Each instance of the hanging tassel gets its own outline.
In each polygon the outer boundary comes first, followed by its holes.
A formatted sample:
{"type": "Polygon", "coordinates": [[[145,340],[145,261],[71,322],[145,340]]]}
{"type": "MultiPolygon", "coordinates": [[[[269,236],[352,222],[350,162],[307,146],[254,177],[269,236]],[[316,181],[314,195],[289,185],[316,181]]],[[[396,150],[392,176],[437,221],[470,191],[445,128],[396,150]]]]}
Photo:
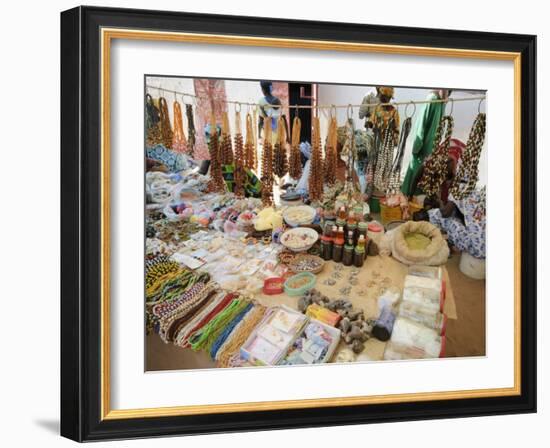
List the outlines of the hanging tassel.
{"type": "Polygon", "coordinates": [[[313,118],[312,145],[311,166],[309,178],[309,197],[312,202],[320,201],[323,193],[323,165],[321,149],[320,120],[318,116],[313,118]]]}
{"type": "Polygon", "coordinates": [[[233,152],[230,131],[228,116],[227,112],[223,112],[222,117],[222,124],[221,147],[221,161],[222,165],[229,165],[233,163],[233,152]]]}
{"type": "Polygon", "coordinates": [[[324,179],[328,185],[334,185],[336,182],[337,158],[337,122],[336,117],[331,117],[329,125],[325,148],[325,157],[323,165],[324,179]]]}
{"type": "Polygon", "coordinates": [[[161,142],[166,148],[171,149],[172,147],[173,133],[170,122],[167,102],[165,98],[161,97],[159,100],[160,118],[161,142]]]}
{"type": "Polygon", "coordinates": [[[243,138],[241,130],[241,118],[240,111],[236,111],[235,116],[235,135],[234,139],[235,149],[235,157],[234,180],[235,183],[234,192],[237,197],[244,197],[244,185],[246,173],[244,166],[244,151],[243,138]]]}
{"type": "Polygon", "coordinates": [[[286,150],[286,139],[285,118],[282,116],[278,118],[276,142],[274,148],[274,174],[281,178],[288,172],[288,164],[286,150]]]}
{"type": "Polygon", "coordinates": [[[302,167],[300,153],[300,143],[301,121],[298,117],[295,117],[293,123],[292,129],[291,148],[290,152],[289,173],[293,179],[297,180],[301,177],[302,173],[302,167]]]}
{"type": "Polygon", "coordinates": [[[258,110],[257,106],[253,109],[252,124],[252,130],[254,149],[254,159],[255,163],[254,168],[255,170],[258,169],[258,162],[259,164],[258,155],[258,110]]]}
{"type": "Polygon", "coordinates": [[[453,116],[444,116],[440,121],[435,133],[432,151],[430,155],[424,162],[423,172],[417,186],[428,196],[435,196],[439,194],[440,189],[446,178],[447,172],[447,168],[448,152],[454,124],[453,116]]]}
{"type": "Polygon", "coordinates": [[[486,113],[479,113],[476,118],[470,132],[466,147],[462,155],[459,167],[450,189],[450,193],[457,199],[463,199],[470,195],[474,190],[478,181],[479,171],[479,161],[486,133],[486,113]]]}
{"type": "Polygon", "coordinates": [[[183,126],[183,122],[181,106],[179,102],[176,99],[173,104],[174,129],[173,134],[172,149],[177,152],[183,153],[187,151],[187,141],[184,133],[183,126]]]}
{"type": "Polygon", "coordinates": [[[148,147],[154,146],[161,143],[160,118],[160,111],[156,106],[152,97],[150,94],[146,94],[146,143],[148,147]]]}
{"type": "Polygon", "coordinates": [[[221,192],[225,190],[225,183],[223,177],[221,162],[221,155],[216,122],[214,112],[212,109],[210,122],[211,132],[210,139],[208,144],[210,156],[210,179],[208,187],[209,191],[214,192],[221,192]]]}
{"type": "Polygon", "coordinates": [[[186,104],[186,114],[188,126],[188,134],[187,149],[191,158],[194,158],[194,152],[196,140],[196,132],[194,123],[194,119],[193,108],[191,104],[186,104]]]}
{"type": "Polygon", "coordinates": [[[254,127],[250,113],[247,113],[246,120],[246,126],[245,149],[245,167],[253,171],[256,171],[257,167],[256,152],[256,148],[254,140],[254,127]]]}
{"type": "Polygon", "coordinates": [[[263,206],[271,206],[273,202],[273,185],[274,181],[273,174],[273,158],[272,137],[271,120],[264,120],[264,139],[262,157],[262,173],[261,175],[262,185],[261,197],[263,206]]]}

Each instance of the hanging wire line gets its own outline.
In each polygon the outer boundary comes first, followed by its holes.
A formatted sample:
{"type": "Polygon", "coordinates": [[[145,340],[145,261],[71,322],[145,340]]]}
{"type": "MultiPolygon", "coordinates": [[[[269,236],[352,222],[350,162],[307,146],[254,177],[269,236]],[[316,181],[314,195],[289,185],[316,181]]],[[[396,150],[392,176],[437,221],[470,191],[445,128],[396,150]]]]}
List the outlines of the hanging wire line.
{"type": "MultiPolygon", "coordinates": [[[[442,103],[468,101],[475,101],[479,99],[480,103],[486,99],[486,95],[477,96],[458,98],[453,98],[429,100],[415,100],[399,102],[400,101],[383,103],[371,103],[367,106],[373,106],[378,105],[385,106],[390,105],[394,106],[403,105],[410,105],[434,103],[442,103]]],[[[291,105],[271,106],[274,108],[280,107],[284,108],[287,107],[290,109],[316,109],[349,108],[360,108],[364,104],[355,104],[357,105],[347,104],[338,105],[330,104],[325,105],[291,105]]],[[[211,100],[211,98],[206,96],[201,96],[150,85],[146,85],[146,89],[152,89],[173,94],[175,96],[180,95],[185,103],[185,97],[188,97],[196,99],[211,100]]],[[[257,103],[250,103],[241,101],[227,100],[215,100],[215,101],[242,106],[244,105],[257,107],[257,103]]]]}

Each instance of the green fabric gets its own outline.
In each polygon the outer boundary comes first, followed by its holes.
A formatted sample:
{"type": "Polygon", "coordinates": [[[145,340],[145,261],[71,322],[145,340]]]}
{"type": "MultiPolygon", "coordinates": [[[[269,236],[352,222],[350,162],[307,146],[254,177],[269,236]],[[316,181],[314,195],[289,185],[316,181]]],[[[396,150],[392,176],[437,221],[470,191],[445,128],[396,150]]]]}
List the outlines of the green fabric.
{"type": "MultiPolygon", "coordinates": [[[[433,149],[435,134],[440,121],[444,113],[445,107],[445,102],[439,102],[437,103],[430,103],[424,104],[419,117],[416,121],[414,133],[414,141],[412,151],[412,157],[402,184],[401,190],[405,196],[409,196],[422,193],[417,189],[415,190],[418,176],[425,158],[430,155],[433,149]]],[[[437,94],[432,93],[427,97],[427,101],[440,99],[437,94]]]]}
{"type": "MultiPolygon", "coordinates": [[[[246,173],[246,177],[244,183],[245,196],[250,197],[255,197],[257,198],[261,196],[261,182],[255,174],[249,169],[245,169],[246,173]]],[[[234,171],[235,167],[234,164],[230,164],[226,165],[222,165],[222,175],[226,184],[228,191],[233,192],[234,190],[234,171]]]]}

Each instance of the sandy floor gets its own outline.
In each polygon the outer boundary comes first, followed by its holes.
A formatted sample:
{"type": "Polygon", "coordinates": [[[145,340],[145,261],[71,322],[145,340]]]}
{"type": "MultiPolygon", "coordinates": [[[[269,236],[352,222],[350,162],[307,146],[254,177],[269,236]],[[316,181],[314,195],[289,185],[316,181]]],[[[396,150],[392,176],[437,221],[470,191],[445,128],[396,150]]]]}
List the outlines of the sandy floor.
{"type": "MultiPolygon", "coordinates": [[[[449,319],[447,330],[447,346],[446,357],[476,356],[485,355],[485,281],[471,279],[460,272],[458,268],[460,254],[453,254],[446,265],[452,285],[456,304],[458,320],[449,319]]],[[[146,337],[146,358],[147,370],[167,370],[209,368],[217,367],[205,352],[196,353],[189,349],[182,349],[170,344],[165,344],[155,333],[146,337]]]]}

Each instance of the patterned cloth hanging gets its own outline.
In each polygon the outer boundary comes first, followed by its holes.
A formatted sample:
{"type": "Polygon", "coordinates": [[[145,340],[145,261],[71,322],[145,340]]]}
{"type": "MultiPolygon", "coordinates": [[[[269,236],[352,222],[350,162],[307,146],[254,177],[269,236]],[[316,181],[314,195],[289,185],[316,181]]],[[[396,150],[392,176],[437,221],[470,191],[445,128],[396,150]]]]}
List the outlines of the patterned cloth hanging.
{"type": "Polygon", "coordinates": [[[151,147],[161,143],[160,118],[160,112],[157,106],[156,106],[152,97],[150,94],[146,94],[146,112],[145,116],[146,120],[146,146],[151,147]]]}
{"type": "Polygon", "coordinates": [[[291,145],[290,154],[289,169],[289,173],[292,178],[296,180],[300,179],[302,172],[302,168],[300,152],[300,140],[301,124],[301,120],[296,116],[293,121],[292,130],[291,145]]]}
{"type": "Polygon", "coordinates": [[[425,159],[421,178],[418,182],[418,187],[428,196],[435,196],[439,193],[441,186],[445,180],[447,175],[447,165],[449,149],[454,123],[452,116],[449,115],[442,117],[435,134],[432,151],[430,155],[425,159]]]}
{"type": "Polygon", "coordinates": [[[374,138],[372,152],[366,171],[366,189],[367,195],[371,195],[375,188],[383,192],[387,189],[387,177],[390,173],[393,161],[393,155],[394,149],[398,142],[400,120],[397,108],[390,106],[385,106],[377,105],[374,110],[369,119],[372,124],[374,138]]]}
{"type": "Polygon", "coordinates": [[[221,161],[222,165],[228,165],[232,164],[234,159],[233,152],[228,116],[227,112],[222,112],[222,129],[220,145],[221,155],[221,161]]]}
{"type": "Polygon", "coordinates": [[[407,117],[403,122],[399,140],[397,152],[389,175],[387,188],[386,191],[386,196],[394,196],[400,192],[401,180],[401,173],[402,161],[404,156],[406,144],[412,125],[412,117],[407,117]]]}
{"type": "Polygon", "coordinates": [[[284,176],[288,171],[288,163],[286,151],[286,144],[287,140],[286,131],[286,121],[283,115],[278,118],[277,125],[277,132],[276,141],[274,147],[274,174],[280,178],[284,176]]]}
{"type": "Polygon", "coordinates": [[[170,122],[167,102],[164,97],[159,97],[160,120],[161,142],[165,147],[170,149],[172,148],[173,134],[170,122]]]}
{"type": "Polygon", "coordinates": [[[396,145],[399,132],[397,127],[399,123],[396,123],[394,118],[390,118],[388,122],[384,122],[384,126],[381,130],[381,142],[376,159],[376,163],[374,169],[373,178],[374,188],[383,192],[387,190],[388,182],[390,176],[394,158],[394,150],[396,145]]]}
{"type": "Polygon", "coordinates": [[[270,120],[264,120],[264,137],[262,157],[262,171],[261,175],[262,187],[262,204],[265,206],[270,206],[273,202],[273,185],[274,181],[273,174],[273,159],[272,136],[272,129],[270,120]]]}
{"type": "Polygon", "coordinates": [[[309,196],[312,202],[321,200],[323,192],[323,165],[321,149],[320,121],[318,116],[313,118],[312,143],[312,152],[310,173],[308,183],[309,189],[309,196]]]}
{"type": "Polygon", "coordinates": [[[461,161],[450,189],[452,196],[457,199],[464,199],[474,191],[478,180],[479,172],[479,161],[485,138],[486,130],[486,113],[479,113],[476,118],[470,132],[466,147],[461,157],[461,161]]]}
{"type": "Polygon", "coordinates": [[[325,157],[323,165],[324,179],[328,185],[333,185],[336,181],[337,157],[338,127],[336,117],[332,116],[329,123],[328,132],[325,148],[325,157]]]}
{"type": "Polygon", "coordinates": [[[190,104],[186,104],[186,114],[188,126],[188,134],[187,147],[190,157],[194,159],[194,154],[196,139],[196,133],[194,121],[193,106],[190,104]]]}
{"type": "Polygon", "coordinates": [[[183,126],[183,122],[181,106],[179,102],[176,99],[173,104],[173,108],[174,126],[173,134],[172,149],[176,152],[183,153],[187,151],[187,141],[184,133],[183,126]]]}
{"type": "Polygon", "coordinates": [[[234,139],[235,147],[235,156],[234,179],[235,183],[234,192],[237,197],[244,197],[244,185],[246,174],[244,164],[244,149],[242,131],[241,118],[240,111],[235,111],[235,135],[234,139]]]}

